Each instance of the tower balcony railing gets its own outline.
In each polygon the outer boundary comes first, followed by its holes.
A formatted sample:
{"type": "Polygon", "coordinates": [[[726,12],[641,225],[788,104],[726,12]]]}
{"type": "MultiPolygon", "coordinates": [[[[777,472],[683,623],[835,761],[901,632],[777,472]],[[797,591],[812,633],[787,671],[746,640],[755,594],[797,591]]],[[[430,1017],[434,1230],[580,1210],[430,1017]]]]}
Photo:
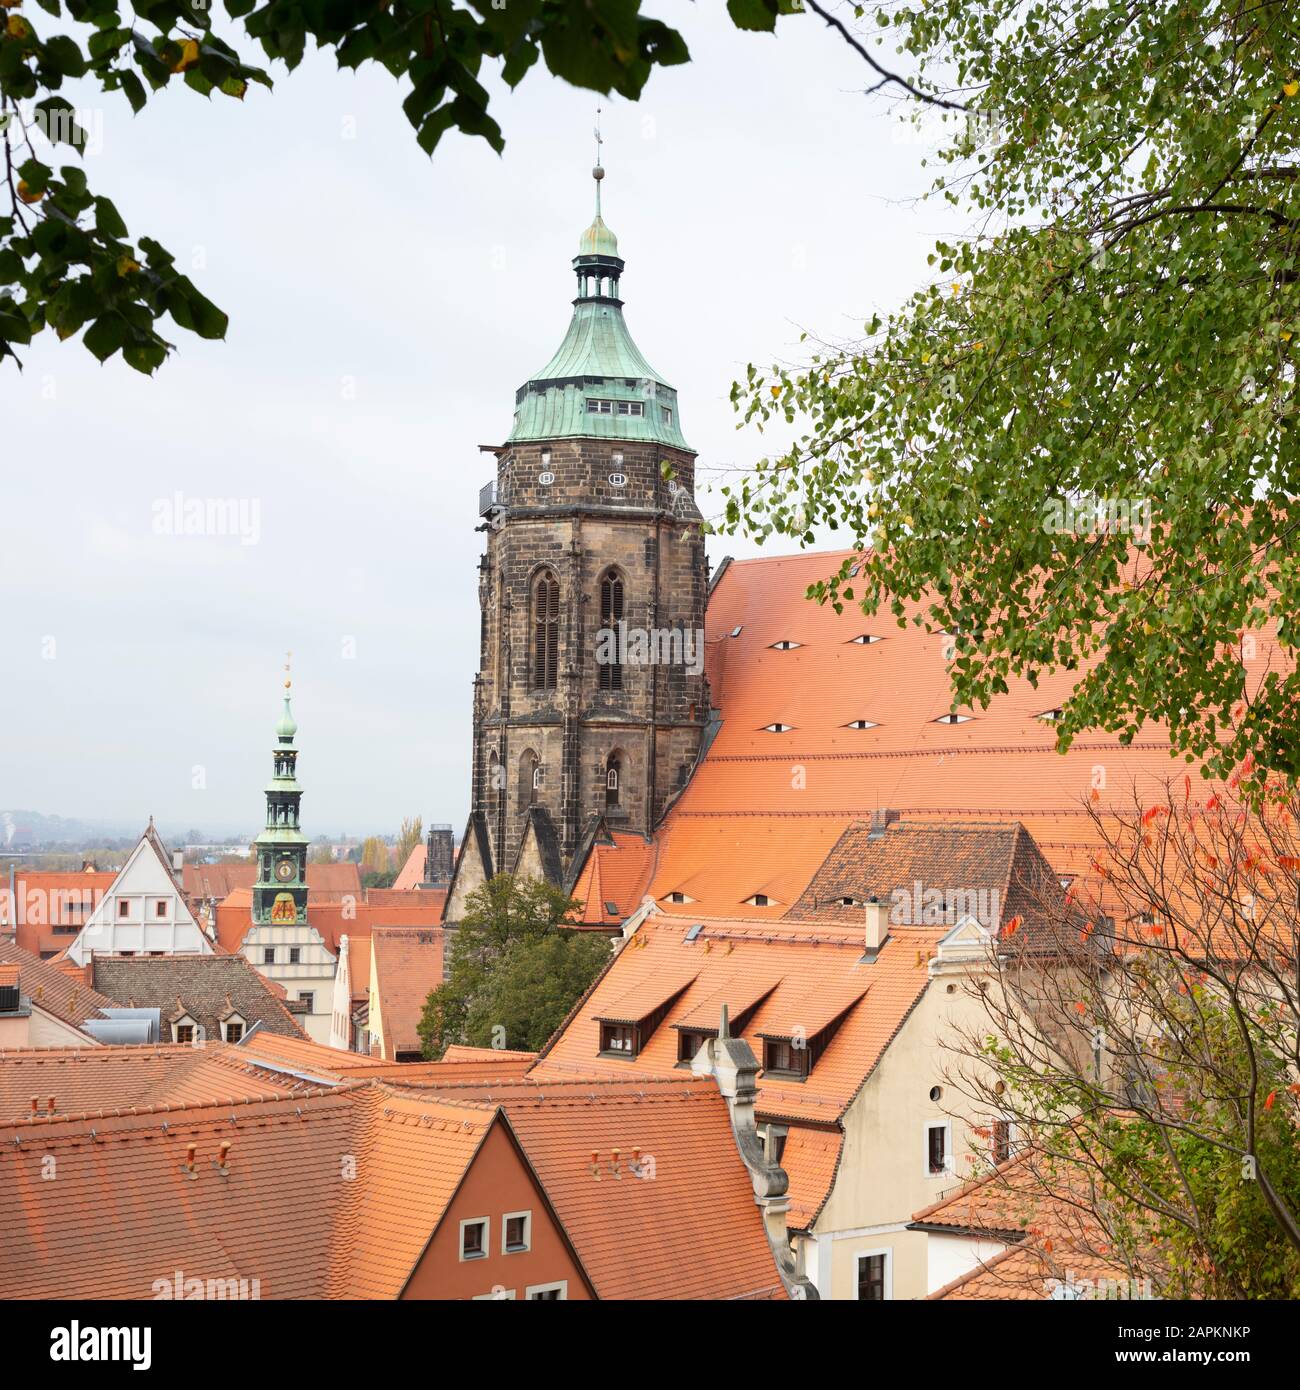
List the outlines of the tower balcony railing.
{"type": "Polygon", "coordinates": [[[495,481],[491,481],[480,487],[478,513],[480,517],[487,516],[496,504],[496,486],[495,481]]]}

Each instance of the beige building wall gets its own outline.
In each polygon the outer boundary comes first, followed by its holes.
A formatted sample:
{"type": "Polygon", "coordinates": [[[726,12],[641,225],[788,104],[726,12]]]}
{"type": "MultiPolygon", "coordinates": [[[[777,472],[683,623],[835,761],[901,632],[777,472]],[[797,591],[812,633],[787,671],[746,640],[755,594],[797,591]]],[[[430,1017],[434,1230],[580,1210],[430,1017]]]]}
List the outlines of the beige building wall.
{"type": "Polygon", "coordinates": [[[817,1284],[824,1298],[856,1299],[858,1257],[881,1253],[886,1254],[886,1294],[893,1298],[922,1298],[930,1290],[925,1233],[905,1230],[914,1213],[952,1191],[977,1171],[966,1159],[971,1150],[971,1126],[987,1126],[993,1115],[970,1115],[970,1105],[944,1076],[959,1060],[941,1046],[962,1026],[984,1017],[983,1007],[965,991],[969,965],[931,962],[932,981],[844,1117],[844,1146],[836,1182],[810,1239],[800,1240],[803,1269],[817,1284]],[[928,1172],[927,1130],[930,1124],[947,1125],[948,1171],[937,1177],[928,1172]],[[934,1087],[941,1091],[937,1100],[929,1098],[934,1087]]]}

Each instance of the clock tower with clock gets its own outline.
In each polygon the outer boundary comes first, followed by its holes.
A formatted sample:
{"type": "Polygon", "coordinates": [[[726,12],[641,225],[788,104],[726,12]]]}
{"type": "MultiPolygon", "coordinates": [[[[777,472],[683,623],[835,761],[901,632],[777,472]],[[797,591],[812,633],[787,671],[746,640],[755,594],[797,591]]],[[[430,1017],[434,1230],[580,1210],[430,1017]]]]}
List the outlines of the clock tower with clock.
{"type": "Polygon", "coordinates": [[[289,668],[286,662],[284,707],[276,729],[277,742],[273,752],[273,776],[266,788],[266,824],[254,843],[258,874],[252,889],[252,918],[254,925],[305,925],[307,921],[306,865],[308,842],[300,827],[300,806],[302,790],[296,779],[297,750],[292,746],[297,729],[291,710],[289,668]]]}

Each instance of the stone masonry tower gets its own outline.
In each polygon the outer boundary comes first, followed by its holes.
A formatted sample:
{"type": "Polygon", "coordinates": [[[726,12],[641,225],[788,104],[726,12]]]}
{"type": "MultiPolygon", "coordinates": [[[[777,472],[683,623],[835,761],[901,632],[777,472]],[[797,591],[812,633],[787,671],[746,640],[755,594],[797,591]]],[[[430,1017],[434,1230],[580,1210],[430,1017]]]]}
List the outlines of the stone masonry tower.
{"type": "Polygon", "coordinates": [[[472,806],[487,830],[496,871],[510,871],[530,820],[566,870],[583,832],[601,815],[611,828],[648,834],[692,768],[710,709],[703,669],[703,631],[708,579],[699,512],[693,499],[695,454],[682,435],[676,392],[639,352],[624,322],[620,283],[625,264],[600,211],[601,166],[596,166],[596,215],[572,259],[578,287],[567,335],[550,361],[518,390],[509,440],[495,449],[497,479],[481,490],[488,549],[480,561],[481,655],[475,686],[472,806]]]}

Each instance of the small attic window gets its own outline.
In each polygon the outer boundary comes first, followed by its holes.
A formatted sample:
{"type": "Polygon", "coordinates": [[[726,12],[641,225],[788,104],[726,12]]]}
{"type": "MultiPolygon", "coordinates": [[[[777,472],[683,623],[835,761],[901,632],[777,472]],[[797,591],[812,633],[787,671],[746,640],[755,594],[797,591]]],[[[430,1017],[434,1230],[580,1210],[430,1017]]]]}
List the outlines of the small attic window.
{"type": "Polygon", "coordinates": [[[764,893],[756,893],[744,901],[746,905],[758,907],[765,907],[776,905],[776,900],[764,893]]]}
{"type": "Polygon", "coordinates": [[[1054,707],[1036,715],[1037,718],[1046,722],[1058,722],[1063,716],[1063,711],[1061,707],[1054,707]]]}
{"type": "Polygon", "coordinates": [[[738,625],[731,631],[730,635],[733,639],[739,637],[743,630],[743,625],[738,625]]]}
{"type": "Polygon", "coordinates": [[[877,722],[864,719],[858,719],[848,723],[845,727],[853,729],[864,730],[879,727],[877,722]]]}
{"type": "Polygon", "coordinates": [[[857,899],[850,895],[840,896],[836,901],[838,906],[853,907],[858,905],[857,899]]]}
{"type": "Polygon", "coordinates": [[[863,633],[849,640],[851,644],[862,645],[869,645],[877,643],[884,640],[877,635],[868,633],[863,633]]]}
{"type": "Polygon", "coordinates": [[[776,722],[763,727],[762,731],[777,733],[782,733],[790,731],[795,727],[780,722],[776,722]]]}
{"type": "Polygon", "coordinates": [[[796,649],[804,644],[788,639],[782,639],[770,645],[772,650],[784,651],[796,649]]]}
{"type": "Polygon", "coordinates": [[[670,903],[679,905],[691,903],[695,900],[679,890],[675,890],[666,895],[665,901],[670,903]]]}
{"type": "Polygon", "coordinates": [[[955,712],[943,715],[933,721],[938,724],[947,725],[952,725],[959,724],[970,721],[970,716],[960,714],[955,712]]]}

